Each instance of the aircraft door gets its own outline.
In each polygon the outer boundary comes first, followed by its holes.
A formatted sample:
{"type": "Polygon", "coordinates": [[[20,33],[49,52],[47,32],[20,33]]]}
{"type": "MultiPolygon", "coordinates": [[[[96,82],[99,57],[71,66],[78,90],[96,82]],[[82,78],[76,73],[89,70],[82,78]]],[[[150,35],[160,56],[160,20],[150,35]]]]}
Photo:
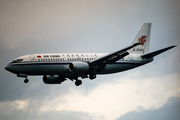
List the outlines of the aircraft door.
{"type": "Polygon", "coordinates": [[[31,60],[32,65],[36,65],[36,60],[35,56],[31,55],[32,56],[29,56],[31,60]]]}

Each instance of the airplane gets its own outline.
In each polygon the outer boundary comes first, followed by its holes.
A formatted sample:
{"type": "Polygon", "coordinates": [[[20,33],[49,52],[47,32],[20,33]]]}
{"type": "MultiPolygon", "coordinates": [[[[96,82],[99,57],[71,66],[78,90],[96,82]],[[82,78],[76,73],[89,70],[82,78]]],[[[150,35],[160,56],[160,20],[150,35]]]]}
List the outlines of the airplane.
{"type": "Polygon", "coordinates": [[[88,78],[91,80],[95,79],[97,75],[104,74],[110,74],[124,71],[132,69],[143,65],[149,63],[153,61],[153,57],[162,53],[177,46],[176,45],[168,47],[149,53],[149,47],[151,27],[151,23],[144,23],[142,27],[131,45],[123,49],[114,52],[109,54],[107,53],[59,53],[31,54],[22,56],[15,59],[5,67],[6,70],[15,74],[17,74],[17,77],[21,77],[25,78],[24,83],[29,83],[28,76],[39,75],[43,76],[43,82],[46,84],[60,84],[68,79],[72,81],[75,81],[75,85],[78,86],[82,84],[82,82],[79,78],[83,79],[88,78]]]}

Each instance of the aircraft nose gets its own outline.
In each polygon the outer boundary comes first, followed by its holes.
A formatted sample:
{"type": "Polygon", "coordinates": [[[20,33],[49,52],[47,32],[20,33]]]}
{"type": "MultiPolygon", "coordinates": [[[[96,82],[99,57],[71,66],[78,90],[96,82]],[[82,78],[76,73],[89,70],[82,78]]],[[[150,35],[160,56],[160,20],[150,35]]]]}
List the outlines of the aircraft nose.
{"type": "Polygon", "coordinates": [[[14,73],[16,73],[16,71],[14,67],[8,64],[5,68],[7,71],[14,73]]]}
{"type": "Polygon", "coordinates": [[[15,74],[16,74],[20,73],[18,72],[21,71],[20,67],[16,67],[10,64],[8,64],[5,68],[6,70],[15,74]]]}
{"type": "Polygon", "coordinates": [[[8,64],[5,68],[6,70],[10,72],[14,72],[15,71],[13,66],[12,66],[8,64]]]}
{"type": "Polygon", "coordinates": [[[4,68],[8,71],[10,71],[10,67],[8,65],[4,68]]]}

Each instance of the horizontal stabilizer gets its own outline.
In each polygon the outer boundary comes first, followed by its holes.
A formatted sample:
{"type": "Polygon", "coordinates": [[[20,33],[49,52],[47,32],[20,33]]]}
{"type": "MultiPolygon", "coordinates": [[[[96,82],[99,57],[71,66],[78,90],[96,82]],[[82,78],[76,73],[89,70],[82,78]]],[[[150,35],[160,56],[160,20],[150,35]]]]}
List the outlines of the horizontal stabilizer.
{"type": "Polygon", "coordinates": [[[150,53],[140,56],[143,58],[153,58],[153,57],[166,51],[173,48],[173,47],[177,47],[175,46],[171,46],[169,47],[155,51],[155,52],[150,53]]]}

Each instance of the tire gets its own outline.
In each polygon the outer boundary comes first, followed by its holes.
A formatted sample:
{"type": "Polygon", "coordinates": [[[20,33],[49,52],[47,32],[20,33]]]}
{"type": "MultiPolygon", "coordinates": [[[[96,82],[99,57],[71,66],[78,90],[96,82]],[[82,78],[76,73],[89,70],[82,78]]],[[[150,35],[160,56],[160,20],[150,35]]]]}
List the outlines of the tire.
{"type": "Polygon", "coordinates": [[[78,86],[82,84],[82,81],[80,80],[76,80],[75,85],[78,86]]]}

